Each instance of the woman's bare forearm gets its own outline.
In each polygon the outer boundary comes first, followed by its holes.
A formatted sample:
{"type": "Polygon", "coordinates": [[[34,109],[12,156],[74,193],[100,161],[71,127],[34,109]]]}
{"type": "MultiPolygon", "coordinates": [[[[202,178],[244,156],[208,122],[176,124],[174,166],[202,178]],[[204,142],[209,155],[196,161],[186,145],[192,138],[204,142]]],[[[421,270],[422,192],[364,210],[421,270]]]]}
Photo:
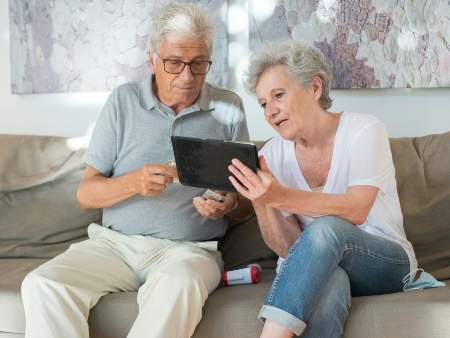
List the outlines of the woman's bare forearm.
{"type": "Polygon", "coordinates": [[[372,207],[377,195],[379,189],[372,186],[354,186],[348,188],[346,192],[341,194],[337,194],[317,192],[311,192],[289,188],[283,188],[281,193],[274,202],[269,203],[271,206],[277,209],[293,213],[300,214],[311,217],[318,217],[326,215],[332,215],[340,217],[355,225],[364,223],[372,207]]]}
{"type": "Polygon", "coordinates": [[[270,248],[281,257],[286,257],[290,246],[297,240],[301,233],[301,229],[296,219],[292,216],[285,218],[280,211],[267,205],[259,205],[254,202],[254,207],[262,235],[264,240],[269,247],[270,248]]]}

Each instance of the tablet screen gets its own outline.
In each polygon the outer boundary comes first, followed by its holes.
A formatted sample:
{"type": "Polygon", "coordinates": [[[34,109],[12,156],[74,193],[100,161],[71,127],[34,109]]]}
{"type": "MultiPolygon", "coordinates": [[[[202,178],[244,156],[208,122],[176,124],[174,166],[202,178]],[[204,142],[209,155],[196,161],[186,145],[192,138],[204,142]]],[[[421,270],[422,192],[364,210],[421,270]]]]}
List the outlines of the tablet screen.
{"type": "Polygon", "coordinates": [[[176,165],[180,182],[184,185],[227,191],[236,191],[228,178],[231,174],[228,169],[232,159],[237,158],[252,170],[256,172],[258,160],[257,148],[254,144],[216,140],[204,139],[178,136],[172,136],[172,144],[174,152],[176,165]]]}

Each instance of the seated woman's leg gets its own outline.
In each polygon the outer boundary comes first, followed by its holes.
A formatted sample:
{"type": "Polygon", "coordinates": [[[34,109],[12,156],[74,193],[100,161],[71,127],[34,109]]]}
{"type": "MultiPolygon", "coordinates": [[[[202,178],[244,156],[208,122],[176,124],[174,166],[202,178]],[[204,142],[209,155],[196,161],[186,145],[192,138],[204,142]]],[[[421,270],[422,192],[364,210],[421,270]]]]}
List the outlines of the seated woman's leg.
{"type": "Polygon", "coordinates": [[[319,299],[311,315],[308,320],[306,329],[301,336],[303,338],[317,338],[321,337],[332,338],[337,338],[342,336],[345,322],[348,315],[348,312],[351,302],[350,282],[347,273],[341,267],[337,267],[328,280],[322,291],[319,299]]]}
{"type": "Polygon", "coordinates": [[[406,253],[400,245],[380,237],[372,235],[339,218],[328,216],[319,218],[309,225],[294,245],[290,248],[288,256],[274,281],[265,303],[260,313],[260,317],[274,321],[297,335],[301,334],[309,320],[322,291],[331,275],[338,266],[342,267],[349,275],[353,295],[388,293],[402,291],[402,279],[409,271],[409,261],[406,253]]]}

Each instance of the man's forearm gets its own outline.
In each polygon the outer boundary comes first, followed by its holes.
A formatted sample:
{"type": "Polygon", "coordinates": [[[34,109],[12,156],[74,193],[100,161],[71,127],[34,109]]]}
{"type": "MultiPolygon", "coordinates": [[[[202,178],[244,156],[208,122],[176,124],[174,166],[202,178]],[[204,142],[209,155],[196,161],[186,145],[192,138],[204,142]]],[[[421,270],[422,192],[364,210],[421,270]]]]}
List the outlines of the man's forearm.
{"type": "Polygon", "coordinates": [[[128,173],[123,175],[109,178],[97,175],[83,180],[78,189],[77,194],[77,198],[81,207],[86,209],[91,208],[102,208],[109,207],[130,197],[136,194],[136,193],[129,182],[127,175],[131,175],[128,173]]]}
{"type": "Polygon", "coordinates": [[[286,257],[290,246],[297,240],[301,233],[300,227],[297,221],[293,217],[287,218],[283,217],[279,211],[267,205],[259,205],[254,202],[254,207],[262,235],[264,240],[269,247],[281,257],[286,257]]]}

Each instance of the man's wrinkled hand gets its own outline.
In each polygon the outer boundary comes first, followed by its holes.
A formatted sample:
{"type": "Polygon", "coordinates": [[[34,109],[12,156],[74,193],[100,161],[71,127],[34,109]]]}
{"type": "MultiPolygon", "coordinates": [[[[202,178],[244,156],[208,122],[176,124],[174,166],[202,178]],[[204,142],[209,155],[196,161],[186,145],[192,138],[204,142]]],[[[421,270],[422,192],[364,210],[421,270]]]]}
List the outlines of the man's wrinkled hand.
{"type": "Polygon", "coordinates": [[[172,183],[174,178],[177,177],[177,172],[176,168],[168,165],[162,164],[146,164],[140,169],[131,173],[129,177],[130,183],[134,192],[138,194],[144,196],[156,196],[162,193],[166,188],[168,184],[172,183]]]}
{"type": "Polygon", "coordinates": [[[206,199],[202,197],[198,196],[193,199],[193,205],[202,216],[206,218],[214,220],[219,219],[223,217],[231,211],[235,205],[237,197],[237,193],[227,192],[229,193],[221,193],[224,197],[223,202],[219,202],[212,199],[206,199]]]}

